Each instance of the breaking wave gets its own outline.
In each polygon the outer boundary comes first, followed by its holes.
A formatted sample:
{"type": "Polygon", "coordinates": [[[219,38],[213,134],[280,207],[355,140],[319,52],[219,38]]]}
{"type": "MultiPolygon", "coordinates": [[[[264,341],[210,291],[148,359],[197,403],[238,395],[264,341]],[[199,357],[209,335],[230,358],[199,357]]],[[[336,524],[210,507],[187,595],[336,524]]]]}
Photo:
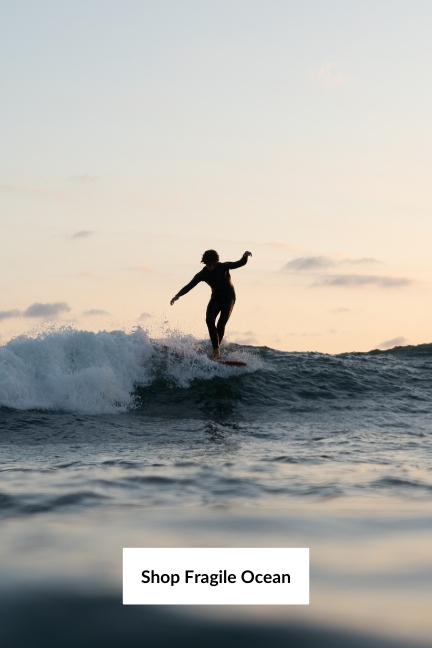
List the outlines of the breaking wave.
{"type": "Polygon", "coordinates": [[[40,409],[92,414],[108,414],[140,408],[143,412],[174,415],[176,406],[193,418],[204,408],[232,408],[249,412],[248,416],[273,416],[288,412],[360,406],[370,410],[372,401],[381,408],[429,410],[432,402],[432,344],[365,353],[348,353],[335,356],[317,353],[288,353],[267,348],[227,344],[224,348],[225,357],[247,362],[247,368],[236,369],[213,362],[208,357],[209,345],[189,335],[172,333],[163,339],[151,339],[141,327],[131,332],[117,331],[95,333],[71,329],[47,332],[36,337],[21,336],[0,347],[0,407],[22,410],[40,409]]]}
{"type": "MultiPolygon", "coordinates": [[[[191,336],[172,334],[167,339],[151,340],[143,329],[137,328],[131,333],[117,331],[96,333],[69,329],[45,333],[35,337],[19,336],[0,348],[0,407],[25,410],[32,409],[60,410],[94,414],[119,412],[138,406],[136,386],[145,387],[157,380],[162,380],[169,386],[187,388],[194,379],[208,380],[218,376],[231,375],[237,371],[220,365],[209,360],[206,346],[191,336]]],[[[237,359],[247,358],[254,365],[253,358],[250,353],[238,349],[230,356],[237,359]]]]}

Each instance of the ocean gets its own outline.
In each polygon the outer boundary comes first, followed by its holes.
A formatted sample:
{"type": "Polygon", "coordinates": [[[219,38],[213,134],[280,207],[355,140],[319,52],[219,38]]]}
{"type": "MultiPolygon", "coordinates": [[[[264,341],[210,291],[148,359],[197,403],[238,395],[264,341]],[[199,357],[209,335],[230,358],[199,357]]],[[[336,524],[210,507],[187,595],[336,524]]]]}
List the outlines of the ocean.
{"type": "Polygon", "coordinates": [[[225,344],[223,356],[247,362],[246,369],[223,366],[208,360],[208,343],[177,332],[168,332],[164,338],[152,339],[141,327],[131,331],[92,332],[58,328],[34,337],[19,336],[0,347],[0,644],[5,647],[98,646],[281,646],[432,646],[432,344],[336,355],[283,352],[268,348],[225,344]],[[121,599],[122,547],[310,547],[310,604],[306,606],[123,606],[121,599]]]}

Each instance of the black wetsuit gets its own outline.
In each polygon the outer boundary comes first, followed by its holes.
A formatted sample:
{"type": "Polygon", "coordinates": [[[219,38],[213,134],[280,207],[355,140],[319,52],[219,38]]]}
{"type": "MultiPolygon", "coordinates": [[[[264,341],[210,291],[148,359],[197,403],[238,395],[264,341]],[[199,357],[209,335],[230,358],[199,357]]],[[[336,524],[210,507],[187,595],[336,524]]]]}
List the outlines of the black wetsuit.
{"type": "Polygon", "coordinates": [[[188,284],[177,293],[177,297],[185,295],[199,283],[203,281],[211,287],[212,291],[211,297],[207,307],[206,316],[206,321],[208,328],[211,341],[214,349],[218,348],[224,335],[226,324],[231,314],[235,303],[236,297],[229,270],[238,268],[244,266],[247,262],[249,256],[243,256],[238,262],[232,262],[218,263],[213,271],[210,271],[205,267],[197,274],[193,278],[189,284],[188,284]],[[220,312],[220,316],[216,327],[215,320],[220,312]]]}

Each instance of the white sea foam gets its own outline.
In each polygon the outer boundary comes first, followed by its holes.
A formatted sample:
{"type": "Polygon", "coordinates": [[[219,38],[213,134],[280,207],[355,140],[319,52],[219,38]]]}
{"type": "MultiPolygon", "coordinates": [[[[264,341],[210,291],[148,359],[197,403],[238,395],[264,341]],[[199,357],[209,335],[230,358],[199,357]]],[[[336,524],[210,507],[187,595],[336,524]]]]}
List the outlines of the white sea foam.
{"type": "Polygon", "coordinates": [[[18,409],[56,409],[94,413],[106,413],[125,409],[133,404],[133,389],[136,382],[145,383],[149,381],[144,363],[153,354],[153,348],[145,332],[139,329],[130,334],[122,332],[105,332],[95,333],[68,329],[42,334],[35,338],[23,336],[14,339],[0,349],[0,405],[18,409]]]}
{"type": "MultiPolygon", "coordinates": [[[[136,385],[149,385],[157,378],[162,379],[173,386],[187,388],[194,379],[210,379],[216,376],[229,376],[236,370],[210,361],[207,355],[207,346],[192,336],[172,332],[163,339],[151,340],[141,327],[130,333],[116,331],[95,333],[70,329],[47,332],[36,337],[19,336],[0,348],[0,406],[23,410],[34,409],[62,410],[93,414],[112,413],[128,410],[136,405],[134,394],[136,385]]],[[[238,351],[230,354],[233,359],[245,359],[244,352],[238,351]]],[[[247,360],[256,366],[251,355],[247,360]]]]}

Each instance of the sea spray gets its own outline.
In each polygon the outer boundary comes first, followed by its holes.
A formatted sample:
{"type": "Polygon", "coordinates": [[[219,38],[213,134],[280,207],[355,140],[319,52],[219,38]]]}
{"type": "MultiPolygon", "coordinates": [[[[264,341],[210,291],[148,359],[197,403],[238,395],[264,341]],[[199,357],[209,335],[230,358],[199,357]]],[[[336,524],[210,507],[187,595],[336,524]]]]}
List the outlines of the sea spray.
{"type": "Polygon", "coordinates": [[[119,331],[95,333],[70,329],[65,329],[39,335],[34,338],[23,336],[13,339],[0,349],[0,405],[17,409],[46,409],[93,413],[107,413],[124,410],[133,405],[135,383],[146,384],[150,380],[146,367],[146,362],[154,352],[153,347],[146,334],[141,328],[129,334],[119,331]]]}
{"type": "MultiPolygon", "coordinates": [[[[206,345],[192,336],[171,332],[164,339],[152,340],[140,326],[129,333],[122,331],[104,331],[96,333],[68,328],[46,332],[33,337],[19,336],[0,348],[0,406],[23,410],[35,409],[58,410],[92,414],[106,414],[125,411],[137,406],[136,386],[145,387],[161,378],[168,386],[186,388],[196,379],[207,380],[217,376],[228,376],[233,374],[233,370],[213,362],[208,358],[206,345]]],[[[245,358],[245,353],[237,350],[232,356],[245,358]]],[[[252,363],[253,354],[246,354],[252,363]]]]}

